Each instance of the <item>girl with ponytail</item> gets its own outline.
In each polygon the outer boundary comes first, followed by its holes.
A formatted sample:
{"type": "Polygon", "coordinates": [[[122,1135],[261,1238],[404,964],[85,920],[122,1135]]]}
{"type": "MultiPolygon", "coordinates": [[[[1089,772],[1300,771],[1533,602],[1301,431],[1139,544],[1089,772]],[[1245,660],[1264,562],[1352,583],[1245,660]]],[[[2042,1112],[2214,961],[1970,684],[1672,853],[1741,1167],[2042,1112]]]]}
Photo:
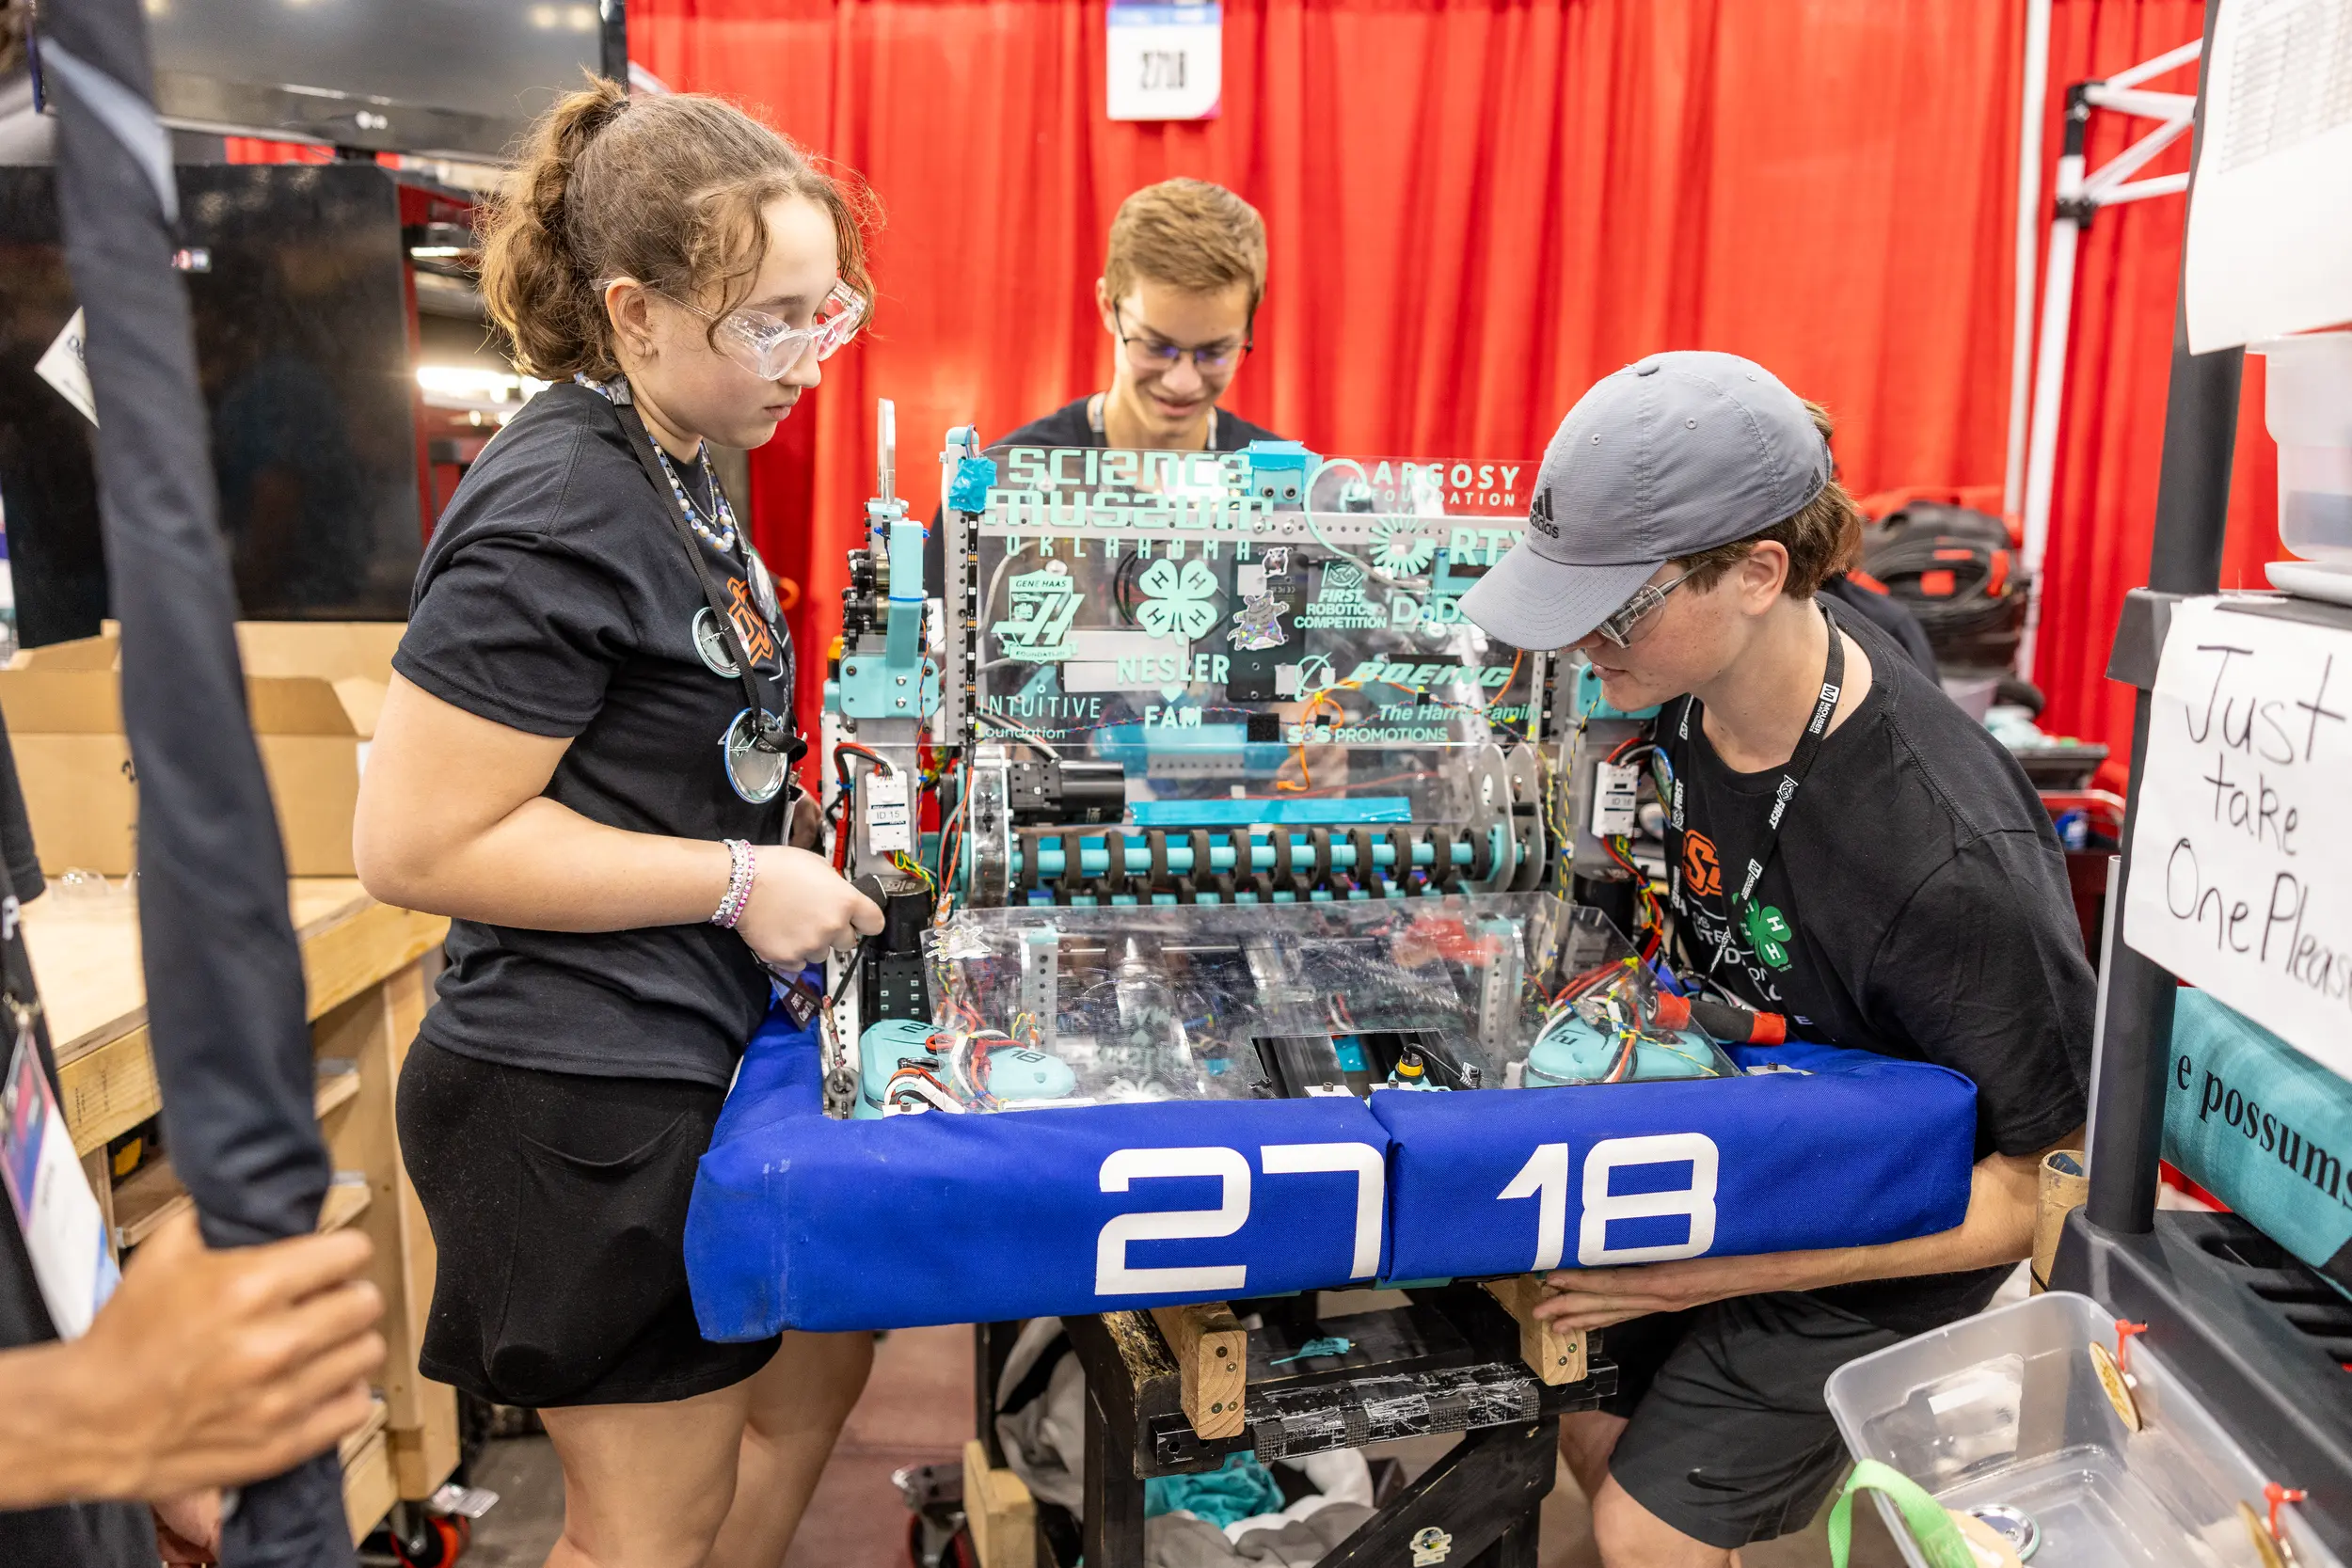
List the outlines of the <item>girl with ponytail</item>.
{"type": "Polygon", "coordinates": [[[761,446],[862,322],[870,297],[857,199],[785,139],[718,99],[693,95],[638,98],[604,82],[564,98],[536,125],[482,230],[482,295],[524,372],[553,382],[495,436],[468,473],[429,542],[363,783],[354,843],[361,880],[386,902],[452,916],[445,974],[401,1076],[401,1145],[439,1253],[421,1370],[489,1400],[539,1408],[564,1468],[565,1523],[553,1568],[777,1568],[870,1362],[867,1337],[791,1334],[753,1345],[705,1341],[689,1300],[681,1242],[691,1182],[741,1050],[769,1004],[771,969],[788,974],[881,926],[881,912],[814,854],[792,846],[795,654],[768,574],[707,459],[704,444],[761,446]]]}

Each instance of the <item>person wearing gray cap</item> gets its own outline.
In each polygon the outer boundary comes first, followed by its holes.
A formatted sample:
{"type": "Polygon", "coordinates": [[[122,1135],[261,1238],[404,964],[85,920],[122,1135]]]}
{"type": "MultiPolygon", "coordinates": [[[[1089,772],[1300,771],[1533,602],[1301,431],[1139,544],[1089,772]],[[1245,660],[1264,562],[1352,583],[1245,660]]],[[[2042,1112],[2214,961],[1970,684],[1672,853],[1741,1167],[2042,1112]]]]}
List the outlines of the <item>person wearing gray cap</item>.
{"type": "Polygon", "coordinates": [[[1881,1246],[1561,1271],[1540,1313],[1573,1327],[1602,1328],[1620,1390],[1600,1411],[1563,1418],[1562,1449],[1594,1505],[1596,1535],[1609,1566],[1725,1563],[1741,1545],[1804,1527],[1836,1485],[1848,1461],[1821,1396],[1827,1375],[1845,1361],[1980,1309],[2031,1244],[2040,1156],[2080,1144],[2094,996],[2058,839],[2017,763],[1881,631],[1816,596],[1856,552],[1861,517],[1833,475],[1826,417],[1758,365],[1724,353],[1658,354],[1602,379],[1570,411],[1546,452],[1523,539],[1461,599],[1465,616],[1518,647],[1577,650],[1598,671],[1607,701],[1628,711],[1660,705],[1652,740],[1671,772],[1667,839],[1672,952],[1677,972],[1748,1007],[1783,1016],[1792,1037],[1935,1063],[1977,1084],[1976,1164],[1964,1223],[1945,1233],[1881,1246]]]}

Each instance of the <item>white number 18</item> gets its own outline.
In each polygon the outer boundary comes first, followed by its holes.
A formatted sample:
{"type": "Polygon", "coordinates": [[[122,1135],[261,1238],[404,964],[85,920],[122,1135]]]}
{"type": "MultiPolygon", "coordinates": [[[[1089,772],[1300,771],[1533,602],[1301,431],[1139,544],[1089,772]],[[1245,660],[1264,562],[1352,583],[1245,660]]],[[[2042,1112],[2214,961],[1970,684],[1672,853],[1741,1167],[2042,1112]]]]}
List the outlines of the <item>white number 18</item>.
{"type": "MultiPolygon", "coordinates": [[[[1719,1159],[1718,1147],[1705,1134],[1692,1132],[1608,1139],[1594,1146],[1585,1158],[1577,1262],[1586,1267],[1668,1260],[1703,1255],[1714,1242],[1719,1159]],[[1689,1232],[1682,1243],[1611,1248],[1606,1232],[1611,1222],[1663,1216],[1687,1216],[1689,1232]],[[1686,1188],[1638,1194],[1612,1195],[1611,1175],[1620,1167],[1688,1162],[1692,1171],[1686,1188]]],[[[1540,1145],[1498,1197],[1503,1201],[1538,1197],[1537,1242],[1532,1271],[1540,1273],[1559,1268],[1565,1252],[1569,1166],[1567,1143],[1540,1145]]]]}

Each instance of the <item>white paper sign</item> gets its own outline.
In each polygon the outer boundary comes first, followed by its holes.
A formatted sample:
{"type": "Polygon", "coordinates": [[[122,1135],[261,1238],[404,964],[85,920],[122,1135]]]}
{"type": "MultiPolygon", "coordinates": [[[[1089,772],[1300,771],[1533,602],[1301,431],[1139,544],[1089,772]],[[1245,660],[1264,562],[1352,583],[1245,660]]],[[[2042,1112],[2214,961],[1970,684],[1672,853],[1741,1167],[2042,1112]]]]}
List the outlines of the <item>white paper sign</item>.
{"type": "Polygon", "coordinates": [[[36,372],[65,398],[94,425],[98,423],[93,390],[85,361],[85,312],[78,308],[59,334],[36,363],[36,372]]]}
{"type": "Polygon", "coordinates": [[[2205,71],[2205,115],[2187,229],[2184,285],[2189,346],[2201,353],[2352,320],[2352,8],[2341,0],[2229,0],[2217,20],[2212,58],[2205,71]]]}
{"type": "Polygon", "coordinates": [[[2336,1073],[2352,1078],[2352,631],[2232,610],[2227,600],[2197,598],[2175,607],[2154,689],[2122,936],[2131,946],[2286,1039],[2336,1073]]]}
{"type": "Polygon", "coordinates": [[[1221,6],[1213,0],[1190,0],[1186,3],[1129,3],[1114,0],[1107,9],[1107,114],[1113,120],[1192,120],[1216,118],[1221,108],[1221,6]]]}

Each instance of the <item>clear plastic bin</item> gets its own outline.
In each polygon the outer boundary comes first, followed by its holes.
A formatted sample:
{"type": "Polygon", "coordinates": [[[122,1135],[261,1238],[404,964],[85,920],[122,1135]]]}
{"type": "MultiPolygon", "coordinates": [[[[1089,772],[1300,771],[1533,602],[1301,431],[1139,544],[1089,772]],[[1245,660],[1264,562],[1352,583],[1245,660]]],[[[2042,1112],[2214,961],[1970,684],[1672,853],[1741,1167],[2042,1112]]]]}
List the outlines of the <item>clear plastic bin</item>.
{"type": "Polygon", "coordinates": [[[2308,560],[2352,564],[2352,331],[2312,334],[2254,344],[2253,351],[2266,356],[2265,426],[2278,444],[2281,540],[2289,551],[2308,560]]]}
{"type": "MultiPolygon", "coordinates": [[[[2087,1296],[2054,1291],[1936,1330],[1848,1364],[1828,1379],[1826,1402],[1854,1457],[1879,1460],[1909,1475],[1949,1509],[2005,1504],[2032,1515],[2042,1532],[2036,1568],[2261,1568],[2238,1506],[2242,1500],[2262,1513],[2264,1477],[2140,1339],[2129,1357],[2145,1425],[2134,1433],[2106,1398],[2088,1352],[2091,1343],[2115,1349],[2115,1317],[2087,1296]]],[[[2289,1510],[2284,1524],[2302,1568],[2342,1568],[2337,1559],[2297,1525],[2289,1510]]],[[[1881,1511],[1909,1563],[1925,1568],[1891,1506],[1881,1499],[1881,1511]]]]}

